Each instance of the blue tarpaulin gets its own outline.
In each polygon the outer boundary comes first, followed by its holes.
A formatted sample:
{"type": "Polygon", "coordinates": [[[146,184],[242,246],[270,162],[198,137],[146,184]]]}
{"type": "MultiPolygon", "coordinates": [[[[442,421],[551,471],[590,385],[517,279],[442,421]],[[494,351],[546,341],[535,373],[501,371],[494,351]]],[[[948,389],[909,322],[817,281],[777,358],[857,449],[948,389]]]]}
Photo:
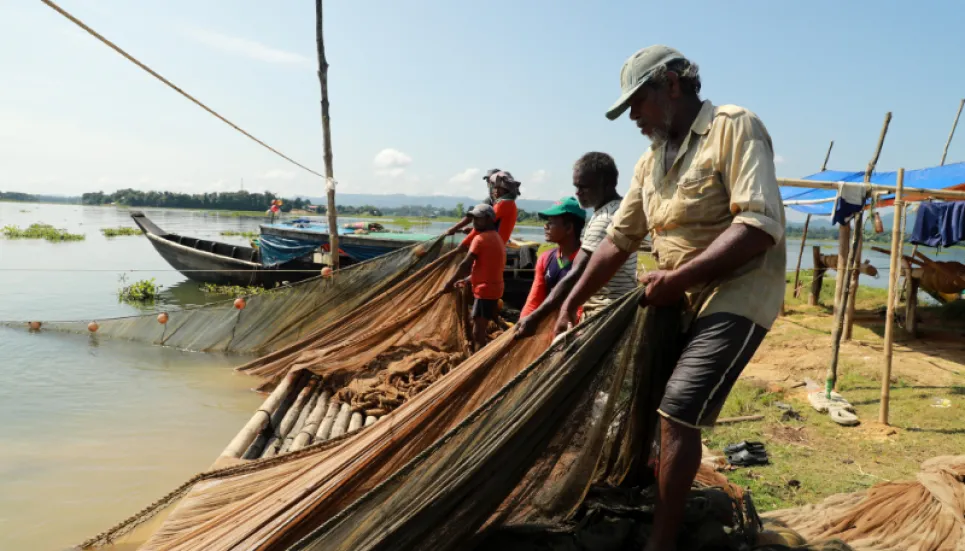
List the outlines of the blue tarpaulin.
{"type": "Polygon", "coordinates": [[[320,246],[315,242],[289,238],[265,234],[261,234],[259,238],[262,264],[267,267],[273,267],[307,255],[311,253],[320,246]]]}
{"type": "Polygon", "coordinates": [[[961,202],[935,203],[924,202],[920,205],[910,240],[912,243],[932,247],[949,247],[965,240],[965,203],[961,202]]]}
{"type": "MultiPolygon", "coordinates": [[[[905,171],[904,186],[910,188],[920,188],[934,190],[943,189],[965,183],[965,162],[937,167],[905,171]]],[[[782,187],[781,192],[783,201],[831,199],[821,203],[802,205],[788,205],[788,207],[803,213],[830,216],[835,206],[833,199],[837,194],[835,190],[782,187]]],[[[828,170],[802,178],[814,181],[864,183],[864,171],[851,172],[828,170]]],[[[895,186],[897,179],[897,172],[874,172],[871,178],[871,184],[895,186]]],[[[889,195],[882,198],[886,200],[894,196],[889,195]]]]}

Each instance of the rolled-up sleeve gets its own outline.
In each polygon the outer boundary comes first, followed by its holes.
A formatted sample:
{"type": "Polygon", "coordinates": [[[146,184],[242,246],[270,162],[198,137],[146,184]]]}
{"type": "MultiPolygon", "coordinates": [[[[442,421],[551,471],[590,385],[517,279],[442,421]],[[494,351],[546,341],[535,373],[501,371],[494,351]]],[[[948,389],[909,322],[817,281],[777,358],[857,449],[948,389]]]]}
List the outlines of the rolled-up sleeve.
{"type": "Polygon", "coordinates": [[[777,181],[771,141],[761,121],[751,113],[733,118],[731,131],[726,133],[730,154],[723,157],[728,160],[722,170],[724,182],[730,193],[730,209],[734,217],[733,222],[747,225],[763,231],[772,237],[777,244],[784,237],[783,206],[777,181]]]}
{"type": "Polygon", "coordinates": [[[637,163],[629,191],[622,200],[619,208],[614,216],[611,227],[607,231],[607,235],[617,248],[624,252],[631,253],[637,251],[648,232],[648,224],[643,197],[643,187],[645,158],[643,158],[637,163]]]}

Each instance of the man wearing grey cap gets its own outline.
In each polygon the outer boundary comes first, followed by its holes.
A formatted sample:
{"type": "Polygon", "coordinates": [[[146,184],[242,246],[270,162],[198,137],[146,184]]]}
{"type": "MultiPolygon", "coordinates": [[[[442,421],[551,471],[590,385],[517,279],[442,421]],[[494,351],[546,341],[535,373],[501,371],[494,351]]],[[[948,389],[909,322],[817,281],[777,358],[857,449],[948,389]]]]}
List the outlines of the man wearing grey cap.
{"type": "Polygon", "coordinates": [[[700,428],[712,427],[733,385],[777,317],[785,292],[785,221],[775,173],[772,140],[760,119],[748,109],[732,105],[716,106],[699,98],[701,83],[697,66],[676,50],[665,46],[651,46],[632,55],[621,70],[621,96],[605,115],[614,121],[629,109],[629,117],[652,143],[637,163],[629,192],[623,199],[608,233],[565,303],[557,322],[557,333],[572,325],[578,307],[612,276],[649,232],[658,258],[658,270],[646,273],[641,280],[646,287],[643,304],[661,307],[683,306],[686,330],[679,356],[658,408],[661,419],[658,471],[658,502],[653,532],[645,551],[674,550],[686,499],[701,459],[700,428]]]}

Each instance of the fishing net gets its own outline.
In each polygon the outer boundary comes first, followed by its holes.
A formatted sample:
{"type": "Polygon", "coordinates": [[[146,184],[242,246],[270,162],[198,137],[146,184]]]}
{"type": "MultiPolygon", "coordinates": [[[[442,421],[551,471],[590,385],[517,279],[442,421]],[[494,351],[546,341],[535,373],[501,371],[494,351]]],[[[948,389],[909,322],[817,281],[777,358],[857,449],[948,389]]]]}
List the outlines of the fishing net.
{"type": "MultiPolygon", "coordinates": [[[[517,341],[506,331],[479,352],[453,366],[467,344],[464,294],[440,294],[440,286],[454,271],[460,259],[450,253],[336,322],[281,350],[243,366],[243,371],[263,376],[276,388],[253,420],[275,418],[261,431],[241,431],[233,452],[287,439],[284,418],[303,417],[291,408],[300,401],[304,412],[311,393],[323,389],[309,418],[314,418],[326,391],[340,413],[381,403],[387,411],[378,421],[283,454],[244,453],[261,458],[202,473],[135,516],[83,544],[82,548],[147,549],[309,549],[342,550],[503,548],[601,551],[647,538],[652,508],[652,469],[646,464],[657,419],[655,409],[681,344],[679,309],[638,308],[640,292],[633,292],[552,344],[549,318],[533,338],[517,341]],[[625,537],[587,541],[587,535],[619,523],[625,537]],[[531,535],[540,531],[560,537],[557,547],[536,547],[531,535]]],[[[748,496],[706,470],[688,504],[688,521],[700,538],[687,536],[697,551],[751,549],[759,539],[760,524],[748,496]]]]}
{"type": "Polygon", "coordinates": [[[878,484],[866,491],[829,497],[822,503],[789,510],[771,512],[765,516],[785,523],[807,537],[820,538],[835,537],[848,542],[854,549],[872,551],[965,551],[965,456],[944,456],[931,459],[923,463],[916,480],[878,484]]]}
{"type": "MultiPolygon", "coordinates": [[[[424,243],[413,245],[335,272],[331,277],[316,277],[245,298],[246,306],[242,309],[235,308],[233,300],[167,311],[168,318],[165,324],[159,323],[157,313],[100,320],[97,336],[169,346],[185,350],[259,354],[280,348],[341,317],[438,257],[445,239],[441,237],[424,243]]],[[[88,333],[88,321],[43,322],[43,330],[88,333]]]]}

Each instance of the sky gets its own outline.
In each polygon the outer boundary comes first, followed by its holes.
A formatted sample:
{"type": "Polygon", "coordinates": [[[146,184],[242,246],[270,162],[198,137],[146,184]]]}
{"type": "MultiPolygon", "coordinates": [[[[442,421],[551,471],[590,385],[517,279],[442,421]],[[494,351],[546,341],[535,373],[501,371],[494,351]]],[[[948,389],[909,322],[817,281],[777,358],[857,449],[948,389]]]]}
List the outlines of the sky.
{"type": "MultiPolygon", "coordinates": [[[[495,166],[511,171],[523,184],[523,198],[555,199],[571,193],[571,165],[583,152],[608,151],[619,162],[621,189],[627,189],[634,164],[649,145],[627,118],[609,122],[603,114],[619,95],[619,71],[625,59],[640,48],[660,42],[677,48],[700,66],[704,99],[743,106],[760,115],[772,136],[779,177],[800,177],[818,171],[830,140],[836,141],[828,168],[862,171],[871,158],[886,111],[894,114],[878,167],[882,170],[936,166],[965,87],[961,58],[965,50],[965,5],[955,1],[876,2],[805,1],[687,2],[531,0],[448,1],[440,0],[325,0],[325,18],[335,175],[341,192],[392,193],[483,196],[482,173],[495,166]]],[[[283,195],[322,196],[324,182],[255,144],[146,74],[37,0],[0,0],[0,190],[72,195],[125,188],[195,192],[268,189],[283,195]]],[[[309,1],[201,0],[60,0],[61,6],[238,125],[307,166],[323,173],[314,3],[309,1]]],[[[964,129],[949,149],[948,162],[965,161],[964,129]]]]}

